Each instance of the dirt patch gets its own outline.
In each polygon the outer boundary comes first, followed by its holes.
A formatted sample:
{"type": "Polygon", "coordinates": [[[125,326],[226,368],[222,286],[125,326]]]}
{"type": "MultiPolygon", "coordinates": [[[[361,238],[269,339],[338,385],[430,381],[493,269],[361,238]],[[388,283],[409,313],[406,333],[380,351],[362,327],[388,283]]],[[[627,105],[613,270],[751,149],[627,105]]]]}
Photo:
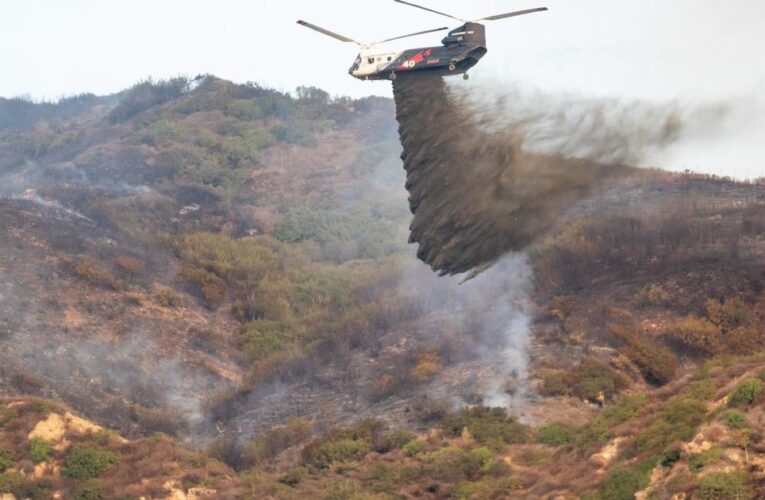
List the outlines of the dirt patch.
{"type": "Polygon", "coordinates": [[[63,415],[56,413],[51,413],[48,418],[37,423],[34,429],[28,434],[28,439],[40,438],[55,443],[60,443],[64,441],[67,435],[74,434],[81,435],[100,432],[104,429],[100,426],[67,412],[63,415]]]}

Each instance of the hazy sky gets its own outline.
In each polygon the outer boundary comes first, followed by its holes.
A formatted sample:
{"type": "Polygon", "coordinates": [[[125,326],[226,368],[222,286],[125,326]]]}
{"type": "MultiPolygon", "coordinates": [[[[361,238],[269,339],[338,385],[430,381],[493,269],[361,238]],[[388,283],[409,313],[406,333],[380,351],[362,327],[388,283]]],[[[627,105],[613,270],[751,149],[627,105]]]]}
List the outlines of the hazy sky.
{"type": "MultiPolygon", "coordinates": [[[[356,47],[327,38],[294,24],[299,17],[362,41],[371,41],[429,28],[454,25],[453,21],[386,0],[349,1],[333,0],[215,0],[0,0],[0,96],[30,95],[35,98],[52,98],[81,92],[108,93],[118,91],[143,78],[210,73],[239,82],[251,80],[287,91],[304,84],[320,86],[335,94],[358,96],[371,94],[390,95],[389,83],[358,82],[346,74],[357,52],[356,47]]],[[[694,168],[745,177],[765,176],[765,121],[762,117],[765,106],[765,0],[546,0],[427,0],[425,4],[461,17],[470,18],[543,5],[550,7],[550,12],[492,23],[488,26],[489,54],[473,72],[475,79],[555,93],[644,99],[656,101],[677,100],[690,103],[725,100],[736,102],[740,111],[715,135],[706,137],[702,143],[683,144],[662,160],[677,168],[694,168]]],[[[438,33],[394,43],[393,47],[437,45],[442,35],[438,33]]]]}

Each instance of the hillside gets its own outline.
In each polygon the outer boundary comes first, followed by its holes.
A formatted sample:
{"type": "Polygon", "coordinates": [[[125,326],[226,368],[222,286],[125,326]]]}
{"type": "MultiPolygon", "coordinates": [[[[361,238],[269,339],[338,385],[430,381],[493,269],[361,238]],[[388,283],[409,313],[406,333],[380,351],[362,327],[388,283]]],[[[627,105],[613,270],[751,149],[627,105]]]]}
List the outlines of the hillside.
{"type": "Polygon", "coordinates": [[[170,438],[159,434],[137,441],[129,441],[110,431],[78,416],[61,404],[37,399],[3,399],[0,403],[0,471],[0,491],[12,498],[110,498],[165,497],[189,499],[240,495],[242,491],[234,472],[223,464],[201,454],[184,450],[170,438]]]}
{"type": "Polygon", "coordinates": [[[406,242],[410,219],[393,100],[333,98],[317,88],[298,88],[294,96],[251,84],[239,85],[209,76],[139,84],[121,93],[54,116],[43,110],[31,111],[0,134],[0,396],[0,492],[45,499],[55,490],[70,496],[97,484],[104,498],[177,495],[246,498],[633,498],[638,491],[641,498],[756,498],[765,495],[763,412],[765,289],[765,185],[645,170],[611,180],[592,196],[567,205],[523,253],[509,255],[465,284],[460,277],[440,278],[417,260],[406,242]],[[102,457],[118,464],[85,477],[67,475],[67,463],[81,448],[99,448],[102,457]],[[31,435],[53,415],[78,415],[123,437],[84,424],[74,435],[31,435]],[[52,449],[37,468],[29,447],[36,436],[52,449]]]}

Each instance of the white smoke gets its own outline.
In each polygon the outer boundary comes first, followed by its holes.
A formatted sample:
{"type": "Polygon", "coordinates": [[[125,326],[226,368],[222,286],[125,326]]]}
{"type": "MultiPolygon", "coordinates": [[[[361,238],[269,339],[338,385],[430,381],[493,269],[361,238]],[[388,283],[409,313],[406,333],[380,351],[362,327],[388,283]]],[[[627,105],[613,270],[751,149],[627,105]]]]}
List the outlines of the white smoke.
{"type": "Polygon", "coordinates": [[[7,199],[28,201],[36,204],[42,207],[50,209],[56,212],[58,212],[73,216],[93,223],[93,220],[79,212],[65,207],[57,201],[40,197],[34,189],[29,189],[20,195],[13,195],[8,197],[7,199]]]}
{"type": "Polygon", "coordinates": [[[530,334],[532,321],[530,295],[533,274],[526,254],[519,253],[505,256],[488,270],[466,281],[464,276],[439,277],[421,263],[415,263],[400,284],[401,294],[415,295],[423,312],[424,324],[428,323],[427,317],[433,318],[439,328],[453,331],[465,342],[467,362],[459,362],[451,370],[448,366],[443,374],[435,379],[427,390],[436,396],[446,397],[458,408],[475,402],[475,395],[479,396],[481,404],[493,407],[502,407],[517,414],[528,400],[529,389],[527,384],[530,334]],[[452,379],[455,372],[471,371],[469,379],[478,385],[457,387],[452,379]]]}

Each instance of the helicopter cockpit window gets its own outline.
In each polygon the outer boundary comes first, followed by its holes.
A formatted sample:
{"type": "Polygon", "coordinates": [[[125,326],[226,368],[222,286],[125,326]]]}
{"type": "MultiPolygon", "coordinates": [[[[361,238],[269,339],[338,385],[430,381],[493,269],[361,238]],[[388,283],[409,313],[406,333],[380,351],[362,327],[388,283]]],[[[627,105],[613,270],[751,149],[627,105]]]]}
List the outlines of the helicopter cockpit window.
{"type": "Polygon", "coordinates": [[[373,57],[369,57],[371,58],[368,58],[368,62],[369,64],[373,64],[375,61],[373,57]]]}

